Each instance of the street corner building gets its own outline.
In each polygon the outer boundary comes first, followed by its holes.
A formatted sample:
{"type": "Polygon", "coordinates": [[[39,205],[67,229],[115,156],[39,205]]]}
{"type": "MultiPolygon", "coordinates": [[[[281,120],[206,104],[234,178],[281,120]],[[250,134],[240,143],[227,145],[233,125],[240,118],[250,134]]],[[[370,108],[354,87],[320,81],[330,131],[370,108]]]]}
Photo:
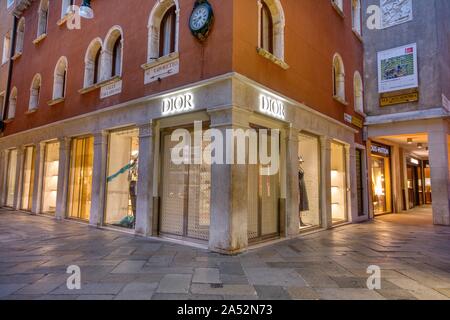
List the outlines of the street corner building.
{"type": "MultiPolygon", "coordinates": [[[[374,54],[391,47],[374,38],[363,22],[366,1],[230,0],[97,0],[89,2],[95,17],[89,20],[79,16],[81,1],[2,1],[2,15],[10,18],[9,31],[5,38],[1,74],[9,74],[2,90],[3,117],[0,141],[0,204],[7,208],[62,219],[81,221],[99,228],[111,228],[146,237],[161,237],[207,247],[212,251],[227,254],[238,254],[257,244],[296,237],[306,232],[324,230],[345,224],[367,221],[376,214],[408,209],[411,201],[416,205],[433,202],[436,224],[450,224],[447,110],[441,101],[450,96],[448,83],[449,69],[438,57],[425,56],[422,60],[420,100],[409,105],[380,107],[374,54]],[[194,139],[194,127],[199,121],[205,130],[278,130],[280,169],[273,175],[262,175],[260,158],[256,164],[174,163],[170,156],[177,142],[170,137],[178,129],[184,129],[194,139]],[[427,82],[439,80],[426,74],[429,62],[442,71],[441,84],[427,82]],[[401,141],[403,137],[422,143],[423,153],[417,154],[401,141]],[[410,182],[418,187],[413,195],[409,190],[410,182]],[[436,117],[420,118],[428,110],[436,117]],[[394,116],[397,111],[406,116],[394,116]],[[409,164],[413,165],[409,179],[409,164]]],[[[435,41],[432,48],[450,51],[435,33],[410,48],[426,55],[427,41],[435,41]]],[[[427,33],[419,18],[390,28],[408,28],[410,23],[427,33]]],[[[443,8],[430,8],[436,16],[449,9],[445,1],[437,1],[443,8]]],[[[270,149],[270,140],[260,140],[257,148],[270,149]]],[[[233,153],[233,146],[223,145],[223,154],[233,153]]]]}

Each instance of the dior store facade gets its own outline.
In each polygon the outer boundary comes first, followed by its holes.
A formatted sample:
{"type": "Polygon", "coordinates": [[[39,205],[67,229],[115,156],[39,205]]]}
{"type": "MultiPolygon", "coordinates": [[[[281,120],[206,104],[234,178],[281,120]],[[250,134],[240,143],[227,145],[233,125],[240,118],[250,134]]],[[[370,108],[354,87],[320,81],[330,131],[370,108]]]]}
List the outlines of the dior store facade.
{"type": "MultiPolygon", "coordinates": [[[[240,253],[256,243],[299,236],[304,233],[368,219],[367,191],[365,149],[355,143],[355,130],[337,121],[276,93],[238,74],[232,73],[177,90],[147,97],[0,139],[1,163],[1,203],[4,207],[62,219],[72,219],[85,222],[97,227],[108,227],[148,237],[161,237],[192,242],[216,252],[228,254],[240,253]],[[239,138],[218,142],[216,136],[221,132],[225,138],[229,131],[251,133],[244,136],[245,160],[251,159],[251,151],[270,150],[272,156],[277,156],[279,167],[268,175],[264,170],[267,165],[259,155],[254,161],[237,164],[233,161],[239,138]],[[209,151],[213,140],[217,143],[209,161],[174,161],[175,150],[182,138],[195,150],[209,151]],[[252,149],[250,138],[252,132],[256,133],[256,149],[252,149]],[[262,138],[261,132],[268,132],[269,139],[262,138]],[[221,153],[225,164],[217,162],[221,153]],[[200,127],[203,139],[196,134],[200,127]],[[214,132],[214,139],[206,137],[214,132]]],[[[195,153],[183,153],[184,160],[191,160],[195,153]]]]}

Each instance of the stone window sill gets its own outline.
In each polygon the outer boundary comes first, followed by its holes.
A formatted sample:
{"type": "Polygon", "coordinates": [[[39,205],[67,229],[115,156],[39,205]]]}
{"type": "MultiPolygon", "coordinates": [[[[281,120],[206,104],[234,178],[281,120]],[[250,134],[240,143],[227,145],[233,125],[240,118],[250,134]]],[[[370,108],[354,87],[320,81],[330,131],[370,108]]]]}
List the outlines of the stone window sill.
{"type": "Polygon", "coordinates": [[[338,102],[346,106],[347,106],[350,104],[341,97],[337,96],[333,96],[333,99],[338,102]]]}
{"type": "Polygon", "coordinates": [[[15,118],[10,118],[3,121],[3,122],[7,124],[13,122],[15,118]]]}
{"type": "Polygon", "coordinates": [[[66,13],[62,18],[57,21],[57,25],[60,26],[64,24],[73,16],[74,12],[68,12],[70,13],[66,13]]]}
{"type": "Polygon", "coordinates": [[[364,42],[361,34],[360,31],[356,30],[357,29],[352,28],[352,30],[355,36],[362,42],[364,42]]]}
{"type": "Polygon", "coordinates": [[[85,94],[100,88],[114,83],[119,81],[122,80],[121,76],[116,76],[98,83],[92,85],[88,87],[83,88],[78,91],[81,94],[85,94]]]}
{"type": "Polygon", "coordinates": [[[141,66],[142,69],[147,70],[151,68],[155,67],[161,64],[162,64],[175,60],[179,58],[179,53],[177,52],[164,56],[156,59],[153,59],[152,61],[142,65],[141,66]]]}
{"type": "Polygon", "coordinates": [[[343,9],[342,9],[333,1],[331,1],[332,6],[339,15],[343,18],[345,18],[345,13],[344,15],[343,9]]]}
{"type": "Polygon", "coordinates": [[[44,40],[47,36],[47,34],[45,33],[43,34],[42,34],[34,40],[33,39],[33,44],[37,45],[39,43],[44,40]]]}
{"type": "Polygon", "coordinates": [[[22,52],[19,52],[15,53],[13,57],[11,59],[14,61],[18,59],[22,56],[22,52]]]}
{"type": "Polygon", "coordinates": [[[30,109],[24,114],[28,115],[32,114],[36,112],[37,112],[38,108],[36,107],[37,108],[30,109]]]}
{"type": "Polygon", "coordinates": [[[65,101],[65,100],[64,96],[63,98],[59,98],[48,101],[47,103],[49,106],[53,106],[61,103],[65,101]]]}
{"type": "Polygon", "coordinates": [[[257,53],[261,56],[271,61],[280,67],[285,70],[289,69],[289,65],[284,61],[280,59],[271,53],[266,50],[262,48],[258,47],[257,49],[257,53]]]}

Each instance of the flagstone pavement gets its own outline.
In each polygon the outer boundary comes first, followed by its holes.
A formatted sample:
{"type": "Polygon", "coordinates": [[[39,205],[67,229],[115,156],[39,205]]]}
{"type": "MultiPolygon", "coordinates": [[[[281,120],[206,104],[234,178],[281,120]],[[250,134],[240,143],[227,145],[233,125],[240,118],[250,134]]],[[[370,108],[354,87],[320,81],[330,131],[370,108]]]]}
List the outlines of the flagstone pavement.
{"type": "Polygon", "coordinates": [[[385,216],[363,224],[351,225],[316,233],[254,249],[237,256],[224,256],[200,249],[155,239],[147,239],[115,231],[96,229],[83,224],[66,221],[61,221],[14,211],[0,210],[0,299],[117,299],[121,300],[132,299],[227,299],[239,300],[256,299],[269,300],[286,299],[450,299],[450,227],[431,226],[430,208],[421,208],[412,213],[385,216]],[[381,290],[367,290],[367,268],[372,265],[381,267],[381,290]],[[69,276],[66,272],[69,265],[78,265],[81,271],[81,290],[69,290],[66,283],[69,276]]]}

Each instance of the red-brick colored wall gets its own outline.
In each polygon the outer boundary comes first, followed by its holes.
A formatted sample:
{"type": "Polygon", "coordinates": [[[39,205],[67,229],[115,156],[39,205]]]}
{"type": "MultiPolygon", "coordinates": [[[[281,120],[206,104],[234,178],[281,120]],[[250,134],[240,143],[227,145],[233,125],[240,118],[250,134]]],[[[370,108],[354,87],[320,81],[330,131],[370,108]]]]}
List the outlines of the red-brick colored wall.
{"type": "Polygon", "coordinates": [[[24,13],[26,21],[23,55],[15,62],[12,83],[19,88],[15,121],[7,125],[5,135],[21,131],[96,110],[127,101],[229,72],[232,68],[231,64],[232,60],[232,21],[229,16],[233,1],[210,0],[214,6],[216,18],[214,31],[209,38],[206,44],[202,45],[191,36],[188,26],[188,21],[195,0],[180,0],[181,9],[179,46],[180,58],[180,73],[149,85],[144,85],[144,72],[141,65],[147,62],[148,19],[156,0],[94,0],[92,6],[96,15],[94,20],[82,19],[81,30],[68,30],[65,25],[58,26],[56,22],[60,19],[61,1],[50,1],[48,37],[35,46],[32,42],[36,37],[37,31],[39,1],[35,0],[24,13]],[[77,92],[83,87],[84,75],[84,57],[89,44],[96,36],[104,39],[110,28],[116,25],[120,25],[124,33],[123,88],[121,94],[100,101],[98,90],[82,95],[77,92]],[[66,56],[68,60],[67,96],[64,103],[50,107],[46,104],[52,97],[54,68],[60,56],[66,56]],[[42,74],[42,87],[38,112],[27,114],[31,82],[35,73],[42,74]]]}
{"type": "MultiPolygon", "coordinates": [[[[152,84],[144,85],[144,73],[141,66],[147,60],[148,18],[156,0],[96,0],[92,2],[96,16],[94,20],[82,20],[82,30],[70,31],[64,26],[57,26],[61,10],[61,1],[50,1],[48,37],[37,45],[32,44],[37,32],[37,12],[39,1],[35,0],[25,12],[26,26],[23,56],[14,63],[13,83],[18,89],[18,100],[15,120],[7,126],[5,134],[10,134],[106,107],[229,72],[236,71],[340,121],[344,122],[344,111],[353,115],[353,73],[357,70],[363,75],[363,45],[352,31],[350,0],[345,0],[345,19],[336,13],[329,0],[281,0],[286,15],[285,44],[285,59],[291,68],[284,70],[257,54],[258,36],[258,17],[256,0],[209,0],[214,7],[216,18],[214,29],[206,43],[202,45],[191,36],[188,26],[188,20],[195,0],[179,0],[181,9],[179,46],[180,58],[180,73],[152,84]],[[100,101],[98,90],[82,95],[77,92],[83,87],[84,71],[84,57],[89,44],[96,36],[104,39],[109,29],[115,25],[121,25],[124,35],[123,89],[121,94],[100,101]],[[62,55],[68,58],[67,96],[64,103],[51,107],[46,104],[52,98],[53,74],[56,62],[62,55]],[[349,105],[345,106],[333,99],[332,62],[334,53],[339,53],[343,58],[346,74],[346,95],[349,105]],[[42,73],[42,88],[39,109],[36,113],[27,115],[30,85],[35,73],[42,73]]],[[[359,134],[357,140],[362,141],[359,134]]]]}
{"type": "MultiPolygon", "coordinates": [[[[359,71],[363,77],[363,44],[354,33],[352,29],[352,23],[351,0],[344,0],[344,19],[340,16],[331,4],[331,0],[281,0],[283,7],[286,21],[285,36],[285,60],[290,68],[286,71],[256,53],[256,48],[258,41],[258,19],[257,4],[255,0],[234,0],[234,34],[233,43],[234,69],[250,78],[327,115],[344,122],[344,112],[362,118],[354,112],[353,76],[355,71],[359,71]],[[345,66],[346,80],[346,96],[348,107],[333,99],[332,62],[335,53],[340,53],[345,66]]],[[[357,134],[357,141],[361,142],[361,136],[357,134]]]]}

